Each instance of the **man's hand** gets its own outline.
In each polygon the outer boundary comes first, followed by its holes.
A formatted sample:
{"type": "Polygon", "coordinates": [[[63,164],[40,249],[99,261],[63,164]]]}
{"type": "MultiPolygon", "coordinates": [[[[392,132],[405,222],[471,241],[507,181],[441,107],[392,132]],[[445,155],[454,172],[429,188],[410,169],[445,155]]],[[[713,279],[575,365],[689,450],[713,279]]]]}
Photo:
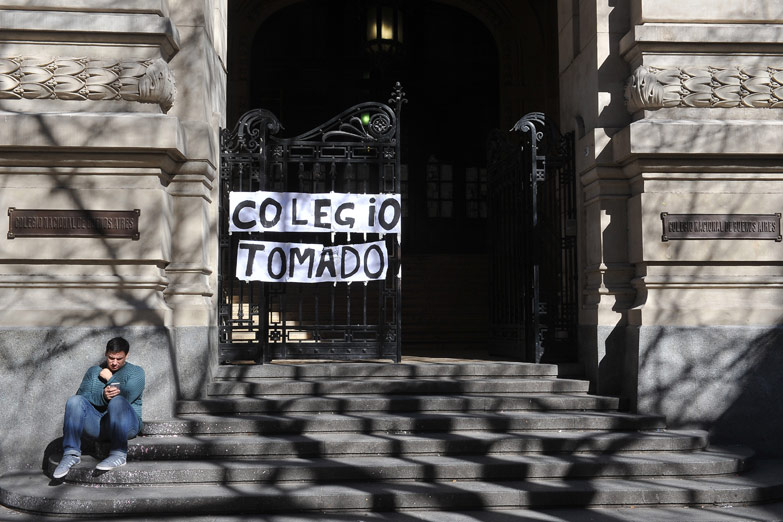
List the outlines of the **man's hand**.
{"type": "Polygon", "coordinates": [[[108,382],[109,380],[113,375],[113,373],[107,368],[103,368],[99,374],[99,378],[104,382],[108,382]]]}
{"type": "Polygon", "coordinates": [[[111,400],[114,397],[120,394],[120,389],[113,386],[106,386],[103,393],[107,401],[111,400]]]}

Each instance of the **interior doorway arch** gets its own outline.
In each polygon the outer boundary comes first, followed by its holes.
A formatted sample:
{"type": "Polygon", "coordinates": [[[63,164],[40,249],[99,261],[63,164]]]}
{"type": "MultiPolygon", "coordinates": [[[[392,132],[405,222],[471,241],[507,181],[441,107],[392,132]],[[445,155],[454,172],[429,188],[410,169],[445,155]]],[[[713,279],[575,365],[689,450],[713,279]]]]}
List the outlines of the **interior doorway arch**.
{"type": "MultiPolygon", "coordinates": [[[[557,68],[558,51],[557,3],[531,0],[428,0],[432,3],[453,7],[470,15],[480,22],[491,34],[497,48],[499,60],[498,72],[500,108],[499,117],[501,129],[508,129],[523,115],[533,111],[554,115],[559,114],[559,80],[557,68]]],[[[252,58],[252,42],[262,25],[272,16],[281,10],[307,0],[228,0],[229,11],[228,30],[228,121],[233,122],[249,108],[250,77],[255,67],[252,58]]],[[[365,5],[367,0],[342,0],[346,3],[365,5]]],[[[415,5],[420,2],[408,2],[415,5]]]]}
{"type": "Polygon", "coordinates": [[[403,354],[456,355],[486,354],[489,324],[487,312],[489,296],[485,196],[486,137],[493,128],[508,128],[522,114],[531,109],[553,110],[557,106],[556,71],[553,58],[554,37],[544,38],[554,24],[554,9],[503,0],[468,1],[458,0],[399,3],[405,11],[405,56],[388,58],[378,67],[362,45],[365,0],[275,0],[264,3],[229,0],[229,124],[250,108],[264,107],[275,113],[286,128],[286,136],[296,134],[322,122],[352,104],[367,100],[384,101],[394,81],[401,80],[410,100],[403,113],[403,160],[409,172],[403,191],[406,210],[403,235],[403,354]]]}

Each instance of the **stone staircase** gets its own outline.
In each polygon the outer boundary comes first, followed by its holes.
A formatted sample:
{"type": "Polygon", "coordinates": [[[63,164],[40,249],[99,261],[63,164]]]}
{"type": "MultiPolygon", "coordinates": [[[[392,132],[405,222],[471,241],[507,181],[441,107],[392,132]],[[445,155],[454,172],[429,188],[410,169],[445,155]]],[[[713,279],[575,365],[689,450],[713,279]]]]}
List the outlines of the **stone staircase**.
{"type": "MultiPolygon", "coordinates": [[[[61,484],[38,472],[9,473],[0,478],[0,503],[16,510],[61,516],[244,515],[279,513],[306,517],[374,513],[471,512],[562,507],[693,505],[758,503],[783,498],[783,463],[755,460],[747,448],[709,448],[706,432],[667,430],[663,418],[617,412],[618,399],[587,395],[587,381],[557,378],[557,366],[502,362],[467,362],[463,363],[318,363],[220,367],[203,400],[178,402],[176,419],[147,422],[142,436],[131,441],[128,466],[104,473],[93,471],[96,459],[86,454],[61,484]]],[[[50,475],[60,456],[51,456],[46,473],[50,475]]]]}

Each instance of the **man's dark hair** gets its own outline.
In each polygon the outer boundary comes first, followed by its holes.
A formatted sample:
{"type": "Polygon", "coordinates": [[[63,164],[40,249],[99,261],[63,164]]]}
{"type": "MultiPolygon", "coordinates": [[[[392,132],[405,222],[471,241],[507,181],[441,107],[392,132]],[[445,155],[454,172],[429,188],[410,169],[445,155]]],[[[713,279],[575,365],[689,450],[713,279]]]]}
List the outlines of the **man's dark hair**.
{"type": "Polygon", "coordinates": [[[106,353],[111,353],[124,352],[126,355],[129,351],[129,342],[122,337],[116,337],[111,339],[107,342],[106,349],[106,353]]]}

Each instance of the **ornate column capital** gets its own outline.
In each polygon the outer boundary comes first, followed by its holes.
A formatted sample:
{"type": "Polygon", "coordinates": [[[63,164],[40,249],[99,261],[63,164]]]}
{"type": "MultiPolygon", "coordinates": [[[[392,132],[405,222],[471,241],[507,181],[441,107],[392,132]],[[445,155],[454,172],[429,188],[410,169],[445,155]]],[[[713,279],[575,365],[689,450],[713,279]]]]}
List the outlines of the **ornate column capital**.
{"type": "Polygon", "coordinates": [[[738,107],[753,108],[783,108],[783,67],[762,67],[740,66],[721,67],[705,66],[670,67],[663,68],[657,67],[639,66],[632,74],[626,86],[625,92],[628,110],[632,113],[641,110],[655,110],[670,107],[732,108],[738,107]]]}
{"type": "Polygon", "coordinates": [[[122,100],[158,104],[165,113],[172,107],[176,94],[176,87],[173,74],[167,63],[162,58],[140,61],[111,61],[91,59],[86,57],[76,58],[61,57],[52,59],[11,57],[0,59],[0,99],[51,99],[84,101],[89,100],[122,100]]]}

